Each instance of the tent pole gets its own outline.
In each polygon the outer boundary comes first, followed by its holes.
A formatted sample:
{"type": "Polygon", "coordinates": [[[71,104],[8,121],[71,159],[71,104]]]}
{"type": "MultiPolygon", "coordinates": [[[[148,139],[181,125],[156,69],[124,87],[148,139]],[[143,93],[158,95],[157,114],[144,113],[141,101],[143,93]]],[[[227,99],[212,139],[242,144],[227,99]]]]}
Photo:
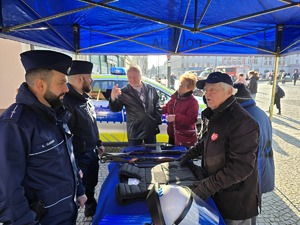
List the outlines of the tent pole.
{"type": "Polygon", "coordinates": [[[276,90],[277,82],[278,69],[279,59],[280,55],[282,38],[283,28],[284,28],[283,25],[277,25],[276,28],[276,43],[275,48],[276,52],[275,59],[275,65],[273,78],[272,95],[271,100],[271,104],[269,108],[270,114],[269,118],[272,123],[273,110],[274,106],[274,102],[276,90]]]}
{"type": "Polygon", "coordinates": [[[195,0],[195,4],[194,17],[194,33],[197,29],[197,21],[198,7],[198,0],[195,0]]]}
{"type": "Polygon", "coordinates": [[[270,115],[269,116],[271,122],[272,122],[273,112],[274,104],[276,89],[278,69],[279,59],[280,58],[279,54],[276,54],[275,59],[275,65],[273,79],[272,91],[271,100],[271,104],[269,108],[270,115]]]}
{"type": "Polygon", "coordinates": [[[75,56],[75,60],[77,60],[78,55],[80,47],[80,28],[78,24],[73,24],[73,38],[74,44],[75,56]]]}

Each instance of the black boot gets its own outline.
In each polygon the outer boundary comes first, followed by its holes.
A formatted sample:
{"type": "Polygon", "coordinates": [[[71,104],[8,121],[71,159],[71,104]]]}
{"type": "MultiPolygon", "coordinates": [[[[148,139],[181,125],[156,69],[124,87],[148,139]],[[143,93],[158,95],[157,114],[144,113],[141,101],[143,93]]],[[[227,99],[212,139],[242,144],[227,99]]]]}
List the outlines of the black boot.
{"type": "Polygon", "coordinates": [[[93,201],[88,202],[85,204],[85,208],[84,213],[85,217],[90,217],[94,216],[94,215],[96,211],[97,203],[95,199],[91,200],[93,201]]]}
{"type": "Polygon", "coordinates": [[[279,112],[276,114],[281,115],[281,111],[277,111],[279,112]]]}

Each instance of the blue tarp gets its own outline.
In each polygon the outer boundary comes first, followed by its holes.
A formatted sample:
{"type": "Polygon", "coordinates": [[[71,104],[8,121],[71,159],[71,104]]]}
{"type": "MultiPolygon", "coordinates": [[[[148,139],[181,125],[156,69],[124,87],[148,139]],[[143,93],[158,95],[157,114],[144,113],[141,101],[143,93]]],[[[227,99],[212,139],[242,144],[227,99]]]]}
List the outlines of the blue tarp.
{"type": "Polygon", "coordinates": [[[300,5],[299,0],[294,1],[290,0],[209,0],[205,1],[195,0],[106,0],[99,1],[79,0],[0,0],[0,37],[53,48],[63,49],[70,52],[85,54],[179,54],[183,55],[202,54],[236,54],[247,55],[251,54],[276,55],[300,52],[300,5]]]}

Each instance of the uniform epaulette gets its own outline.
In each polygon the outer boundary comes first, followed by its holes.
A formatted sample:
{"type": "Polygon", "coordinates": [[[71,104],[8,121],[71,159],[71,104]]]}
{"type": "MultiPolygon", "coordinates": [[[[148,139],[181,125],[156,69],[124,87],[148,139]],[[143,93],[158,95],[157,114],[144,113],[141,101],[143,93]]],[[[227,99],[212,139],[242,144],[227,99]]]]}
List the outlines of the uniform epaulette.
{"type": "Polygon", "coordinates": [[[3,117],[4,120],[9,120],[17,122],[19,120],[23,107],[23,105],[22,104],[18,104],[16,103],[12,105],[4,112],[3,117]]]}

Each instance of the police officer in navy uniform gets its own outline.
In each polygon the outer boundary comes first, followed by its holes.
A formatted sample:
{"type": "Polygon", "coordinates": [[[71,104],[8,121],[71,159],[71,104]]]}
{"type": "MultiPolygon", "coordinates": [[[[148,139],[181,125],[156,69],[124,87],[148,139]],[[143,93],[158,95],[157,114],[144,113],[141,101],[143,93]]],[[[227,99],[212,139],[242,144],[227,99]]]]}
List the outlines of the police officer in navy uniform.
{"type": "Polygon", "coordinates": [[[0,118],[0,222],[7,224],[22,224],[65,225],[76,224],[78,205],[83,206],[86,200],[83,188],[78,189],[80,182],[72,148],[71,133],[67,125],[70,113],[64,109],[61,99],[68,90],[66,83],[66,74],[72,63],[71,57],[61,53],[45,50],[34,50],[21,53],[21,61],[26,71],[25,78],[26,82],[21,84],[16,97],[16,102],[7,109],[0,118]]]}
{"type": "Polygon", "coordinates": [[[68,78],[68,84],[69,92],[64,97],[63,101],[65,106],[71,111],[72,115],[68,123],[71,131],[74,135],[73,142],[75,157],[79,166],[83,173],[82,181],[85,188],[88,200],[85,204],[85,209],[84,213],[86,217],[94,216],[97,204],[94,195],[94,189],[98,182],[99,160],[98,155],[105,151],[105,150],[99,137],[98,127],[97,127],[95,110],[90,97],[88,94],[91,90],[91,84],[92,82],[91,75],[93,64],[87,61],[74,60],[68,78]]]}

